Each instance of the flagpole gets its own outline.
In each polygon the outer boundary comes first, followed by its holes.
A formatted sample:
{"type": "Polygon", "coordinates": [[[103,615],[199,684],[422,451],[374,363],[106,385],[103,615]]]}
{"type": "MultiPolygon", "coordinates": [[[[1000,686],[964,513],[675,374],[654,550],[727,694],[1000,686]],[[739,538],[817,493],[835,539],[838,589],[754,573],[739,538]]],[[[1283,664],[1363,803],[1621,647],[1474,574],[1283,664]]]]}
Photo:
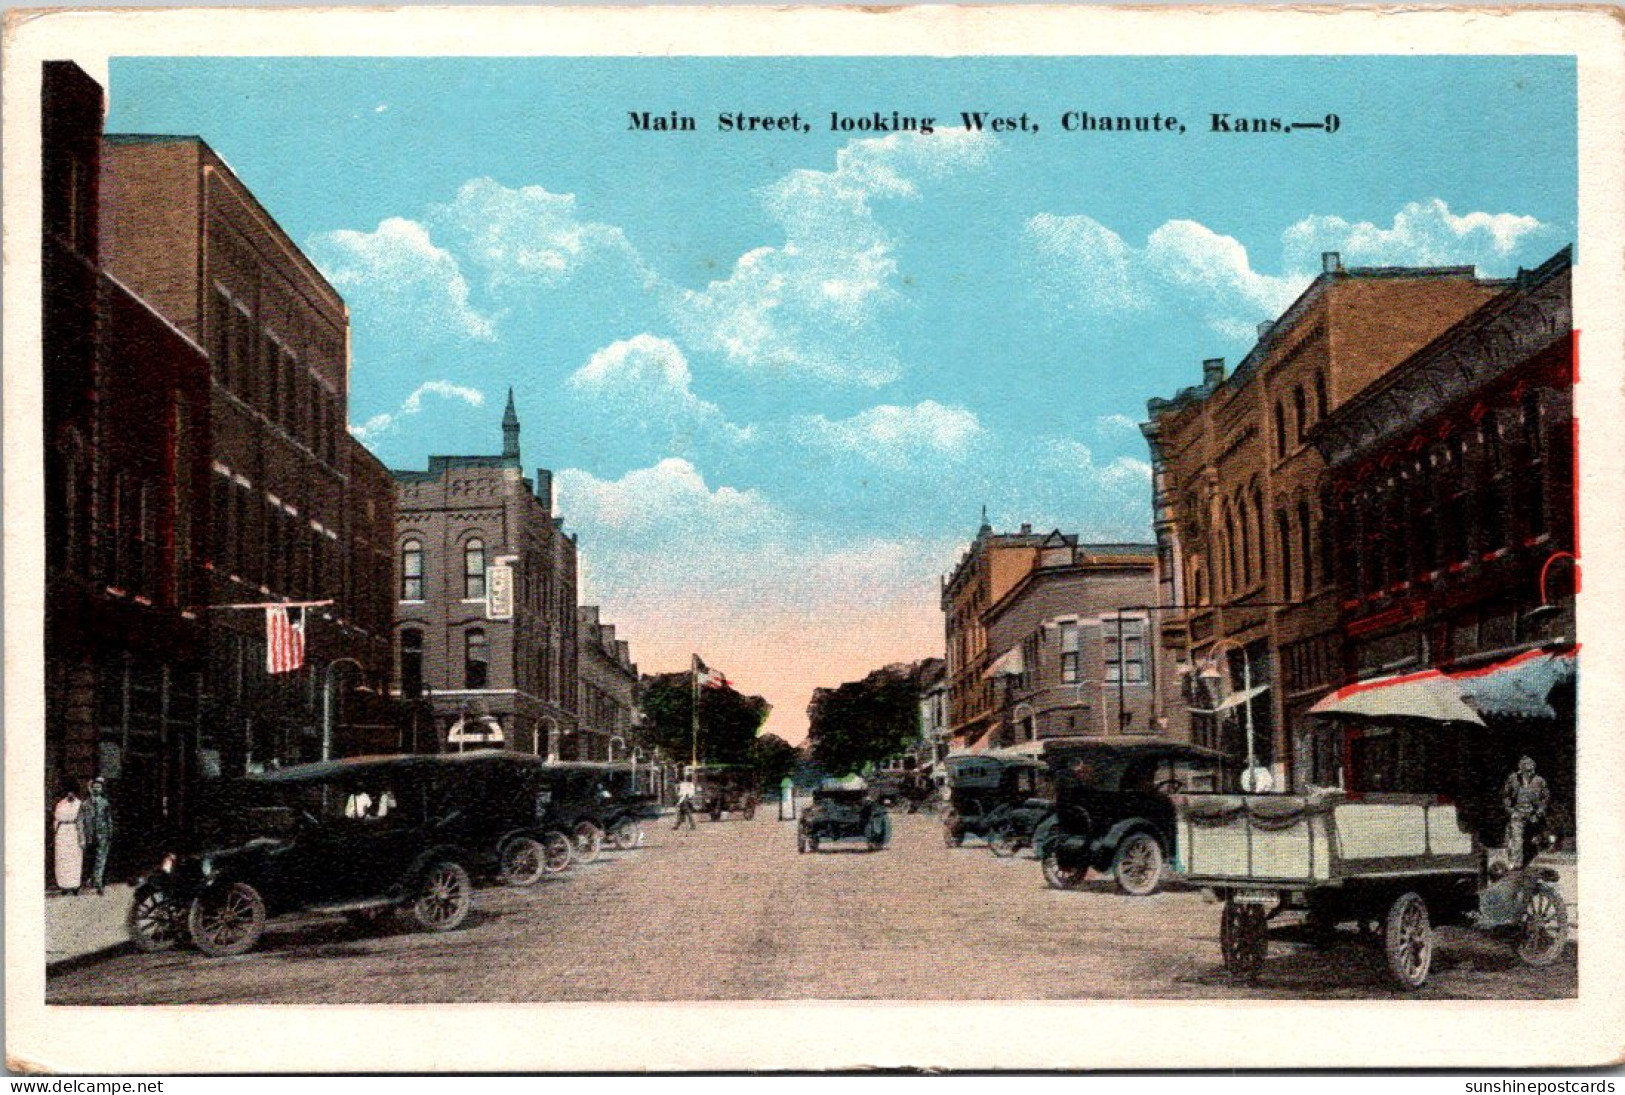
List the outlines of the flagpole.
{"type": "Polygon", "coordinates": [[[698,672],[699,660],[697,655],[691,655],[691,768],[698,768],[699,699],[698,672]]]}

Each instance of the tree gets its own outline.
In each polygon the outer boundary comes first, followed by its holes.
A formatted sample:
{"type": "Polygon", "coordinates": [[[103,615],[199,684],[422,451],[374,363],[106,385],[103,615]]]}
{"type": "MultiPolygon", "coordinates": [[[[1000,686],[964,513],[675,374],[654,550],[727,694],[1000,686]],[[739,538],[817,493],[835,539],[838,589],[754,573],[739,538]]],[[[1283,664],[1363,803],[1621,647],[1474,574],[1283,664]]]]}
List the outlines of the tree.
{"type": "Polygon", "coordinates": [[[751,747],[751,763],[757,771],[760,784],[763,788],[774,788],[795,770],[801,758],[801,750],[776,735],[765,734],[756,738],[751,747]]]}
{"type": "Polygon", "coordinates": [[[849,682],[834,689],[816,689],[809,709],[810,727],[808,740],[813,761],[832,774],[854,773],[906,751],[919,737],[919,691],[915,664],[896,664],[874,671],[859,682],[849,682]]]}
{"type": "MultiPolygon", "coordinates": [[[[700,720],[698,750],[701,763],[751,764],[758,730],[768,715],[769,705],[761,696],[744,696],[729,686],[700,688],[700,720]]],[[[646,677],[642,704],[651,742],[680,763],[688,763],[692,749],[693,688],[690,673],[680,672],[646,677]]]]}

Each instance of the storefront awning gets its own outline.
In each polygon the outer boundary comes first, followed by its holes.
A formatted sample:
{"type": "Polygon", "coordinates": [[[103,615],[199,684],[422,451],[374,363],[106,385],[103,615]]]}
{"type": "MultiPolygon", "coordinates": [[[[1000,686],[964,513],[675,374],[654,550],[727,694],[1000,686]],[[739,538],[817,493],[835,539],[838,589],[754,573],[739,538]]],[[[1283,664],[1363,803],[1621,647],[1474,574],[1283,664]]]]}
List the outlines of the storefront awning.
{"type": "Polygon", "coordinates": [[[990,678],[1000,676],[1021,676],[1024,672],[1024,659],[1022,647],[1016,645],[997,658],[983,674],[984,678],[990,678]]]}
{"type": "Polygon", "coordinates": [[[1485,725],[1478,713],[1464,701],[1462,688],[1455,682],[1437,669],[1414,673],[1371,679],[1343,687],[1323,698],[1310,708],[1309,714],[1377,718],[1414,718],[1445,722],[1453,721],[1485,725]]]}
{"type": "Polygon", "coordinates": [[[1042,756],[1045,749],[1045,744],[1043,740],[1032,740],[1018,743],[1012,746],[987,751],[985,755],[999,757],[1027,757],[1042,756]]]}
{"type": "Polygon", "coordinates": [[[1460,689],[1466,702],[1481,714],[1494,717],[1553,718],[1557,715],[1550,703],[1550,694],[1557,685],[1573,681],[1577,673],[1577,652],[1573,649],[1554,653],[1541,650],[1528,651],[1515,657],[1480,668],[1451,672],[1450,677],[1460,689]]]}

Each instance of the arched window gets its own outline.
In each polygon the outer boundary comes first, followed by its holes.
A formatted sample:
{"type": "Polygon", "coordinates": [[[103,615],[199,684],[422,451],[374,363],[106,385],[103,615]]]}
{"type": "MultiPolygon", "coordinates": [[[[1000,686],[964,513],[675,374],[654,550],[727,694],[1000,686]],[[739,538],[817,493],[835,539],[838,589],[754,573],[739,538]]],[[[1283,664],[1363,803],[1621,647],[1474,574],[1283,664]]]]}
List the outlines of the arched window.
{"type": "Polygon", "coordinates": [[[421,542],[416,539],[410,539],[403,543],[401,551],[402,574],[400,599],[404,601],[420,601],[424,599],[423,560],[423,552],[421,542]]]}
{"type": "MultiPolygon", "coordinates": [[[[1314,566],[1315,560],[1314,542],[1311,535],[1311,508],[1308,499],[1300,499],[1297,508],[1299,538],[1298,542],[1302,571],[1302,592],[1307,595],[1315,586],[1314,566]]],[[[1290,566],[1289,556],[1283,556],[1283,566],[1290,566]]]]}
{"type": "Polygon", "coordinates": [[[1252,541],[1256,555],[1256,566],[1249,581],[1250,585],[1254,578],[1260,584],[1268,582],[1267,561],[1268,556],[1262,498],[1259,488],[1254,486],[1251,493],[1251,505],[1253,525],[1252,532],[1252,541]]]}
{"type": "Polygon", "coordinates": [[[416,698],[422,695],[423,687],[423,663],[424,655],[422,630],[413,628],[402,630],[400,637],[400,669],[401,695],[406,698],[416,698]]]}
{"type": "Polygon", "coordinates": [[[1324,372],[1318,372],[1314,378],[1317,413],[1317,419],[1324,419],[1328,413],[1328,392],[1326,376],[1324,372]]]}
{"type": "Polygon", "coordinates": [[[1276,515],[1277,532],[1279,544],[1279,557],[1282,561],[1281,570],[1281,589],[1283,601],[1290,602],[1294,599],[1292,556],[1292,535],[1290,521],[1286,511],[1278,511],[1276,515]]]}
{"type": "Polygon", "coordinates": [[[464,550],[464,573],[465,589],[464,598],[470,600],[483,600],[486,596],[485,551],[483,540],[475,538],[468,541],[464,550]]]}
{"type": "Polygon", "coordinates": [[[1297,440],[1301,442],[1306,438],[1309,425],[1309,420],[1306,396],[1303,388],[1300,386],[1295,388],[1293,397],[1296,422],[1297,440]]]}
{"type": "Polygon", "coordinates": [[[1221,586],[1227,595],[1236,589],[1238,568],[1236,550],[1236,526],[1233,513],[1227,504],[1224,517],[1225,529],[1224,559],[1225,565],[1225,572],[1221,580],[1221,586]]]}
{"type": "Polygon", "coordinates": [[[465,680],[464,687],[468,689],[483,689],[488,685],[489,648],[485,630],[476,628],[465,633],[465,680]]]}
{"type": "Polygon", "coordinates": [[[1276,440],[1276,454],[1278,458],[1285,456],[1287,445],[1287,435],[1284,405],[1278,401],[1274,408],[1274,417],[1276,440]]]}

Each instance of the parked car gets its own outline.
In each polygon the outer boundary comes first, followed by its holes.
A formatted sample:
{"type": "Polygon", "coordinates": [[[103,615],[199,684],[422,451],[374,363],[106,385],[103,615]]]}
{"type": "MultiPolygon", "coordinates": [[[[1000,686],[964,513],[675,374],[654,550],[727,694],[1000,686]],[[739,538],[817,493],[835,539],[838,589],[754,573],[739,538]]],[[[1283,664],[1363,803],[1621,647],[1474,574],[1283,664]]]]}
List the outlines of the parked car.
{"type": "Polygon", "coordinates": [[[708,815],[712,821],[721,821],[725,813],[738,814],[746,820],[752,819],[760,802],[756,769],[741,765],[712,764],[690,769],[696,784],[698,793],[698,811],[708,815]]]}
{"type": "Polygon", "coordinates": [[[861,840],[866,842],[870,851],[878,851],[886,847],[890,839],[890,822],[886,807],[861,780],[847,781],[827,781],[813,792],[813,800],[798,822],[798,853],[817,852],[822,843],[840,840],[861,840]]]}
{"type": "Polygon", "coordinates": [[[992,756],[984,754],[948,758],[947,763],[949,778],[949,804],[942,817],[944,841],[951,847],[960,845],[968,835],[987,839],[1012,808],[1022,806],[1030,800],[1040,797],[1047,768],[1043,761],[1027,756],[992,756]]]}
{"type": "Polygon", "coordinates": [[[590,863],[598,858],[611,822],[618,819],[615,797],[606,767],[600,763],[548,761],[543,764],[546,801],[550,825],[569,835],[575,862],[590,863]]]}
{"type": "Polygon", "coordinates": [[[229,838],[194,855],[170,856],[138,885],[129,919],[132,938],[142,950],[165,950],[186,938],[210,957],[242,954],[256,946],[270,918],[299,914],[341,913],[362,921],[393,910],[404,912],[423,930],[448,931],[461,925],[473,904],[469,869],[485,852],[467,846],[466,816],[456,798],[436,792],[437,758],[400,757],[334,761],[299,766],[237,780],[221,804],[230,811],[215,827],[229,838]]]}
{"type": "Polygon", "coordinates": [[[1225,755],[1197,746],[1147,739],[1118,739],[1081,743],[1057,758],[1055,823],[1037,845],[1045,879],[1053,888],[1070,889],[1080,886],[1089,870],[1110,871],[1123,892],[1138,896],[1154,892],[1175,849],[1175,811],[1171,793],[1221,790],[1225,773],[1225,755]]]}
{"type": "Polygon", "coordinates": [[[1054,826],[1055,809],[1054,780],[1052,771],[1042,770],[1035,775],[1035,795],[1020,802],[1001,804],[988,818],[986,824],[986,841],[994,856],[1005,858],[1016,855],[1024,848],[1037,846],[1039,839],[1045,839],[1054,826]]]}
{"type": "Polygon", "coordinates": [[[649,769],[625,763],[611,762],[602,766],[606,785],[611,797],[604,810],[603,819],[606,841],[617,850],[630,850],[641,846],[643,839],[642,822],[660,817],[660,808],[656,797],[648,787],[649,769]]]}
{"type": "Polygon", "coordinates": [[[447,832],[475,857],[469,867],[478,875],[494,876],[510,885],[523,886],[535,883],[546,874],[565,870],[572,863],[572,842],[565,827],[550,807],[542,759],[528,754],[481,749],[470,753],[414,758],[410,763],[423,768],[446,822],[447,832]]]}

